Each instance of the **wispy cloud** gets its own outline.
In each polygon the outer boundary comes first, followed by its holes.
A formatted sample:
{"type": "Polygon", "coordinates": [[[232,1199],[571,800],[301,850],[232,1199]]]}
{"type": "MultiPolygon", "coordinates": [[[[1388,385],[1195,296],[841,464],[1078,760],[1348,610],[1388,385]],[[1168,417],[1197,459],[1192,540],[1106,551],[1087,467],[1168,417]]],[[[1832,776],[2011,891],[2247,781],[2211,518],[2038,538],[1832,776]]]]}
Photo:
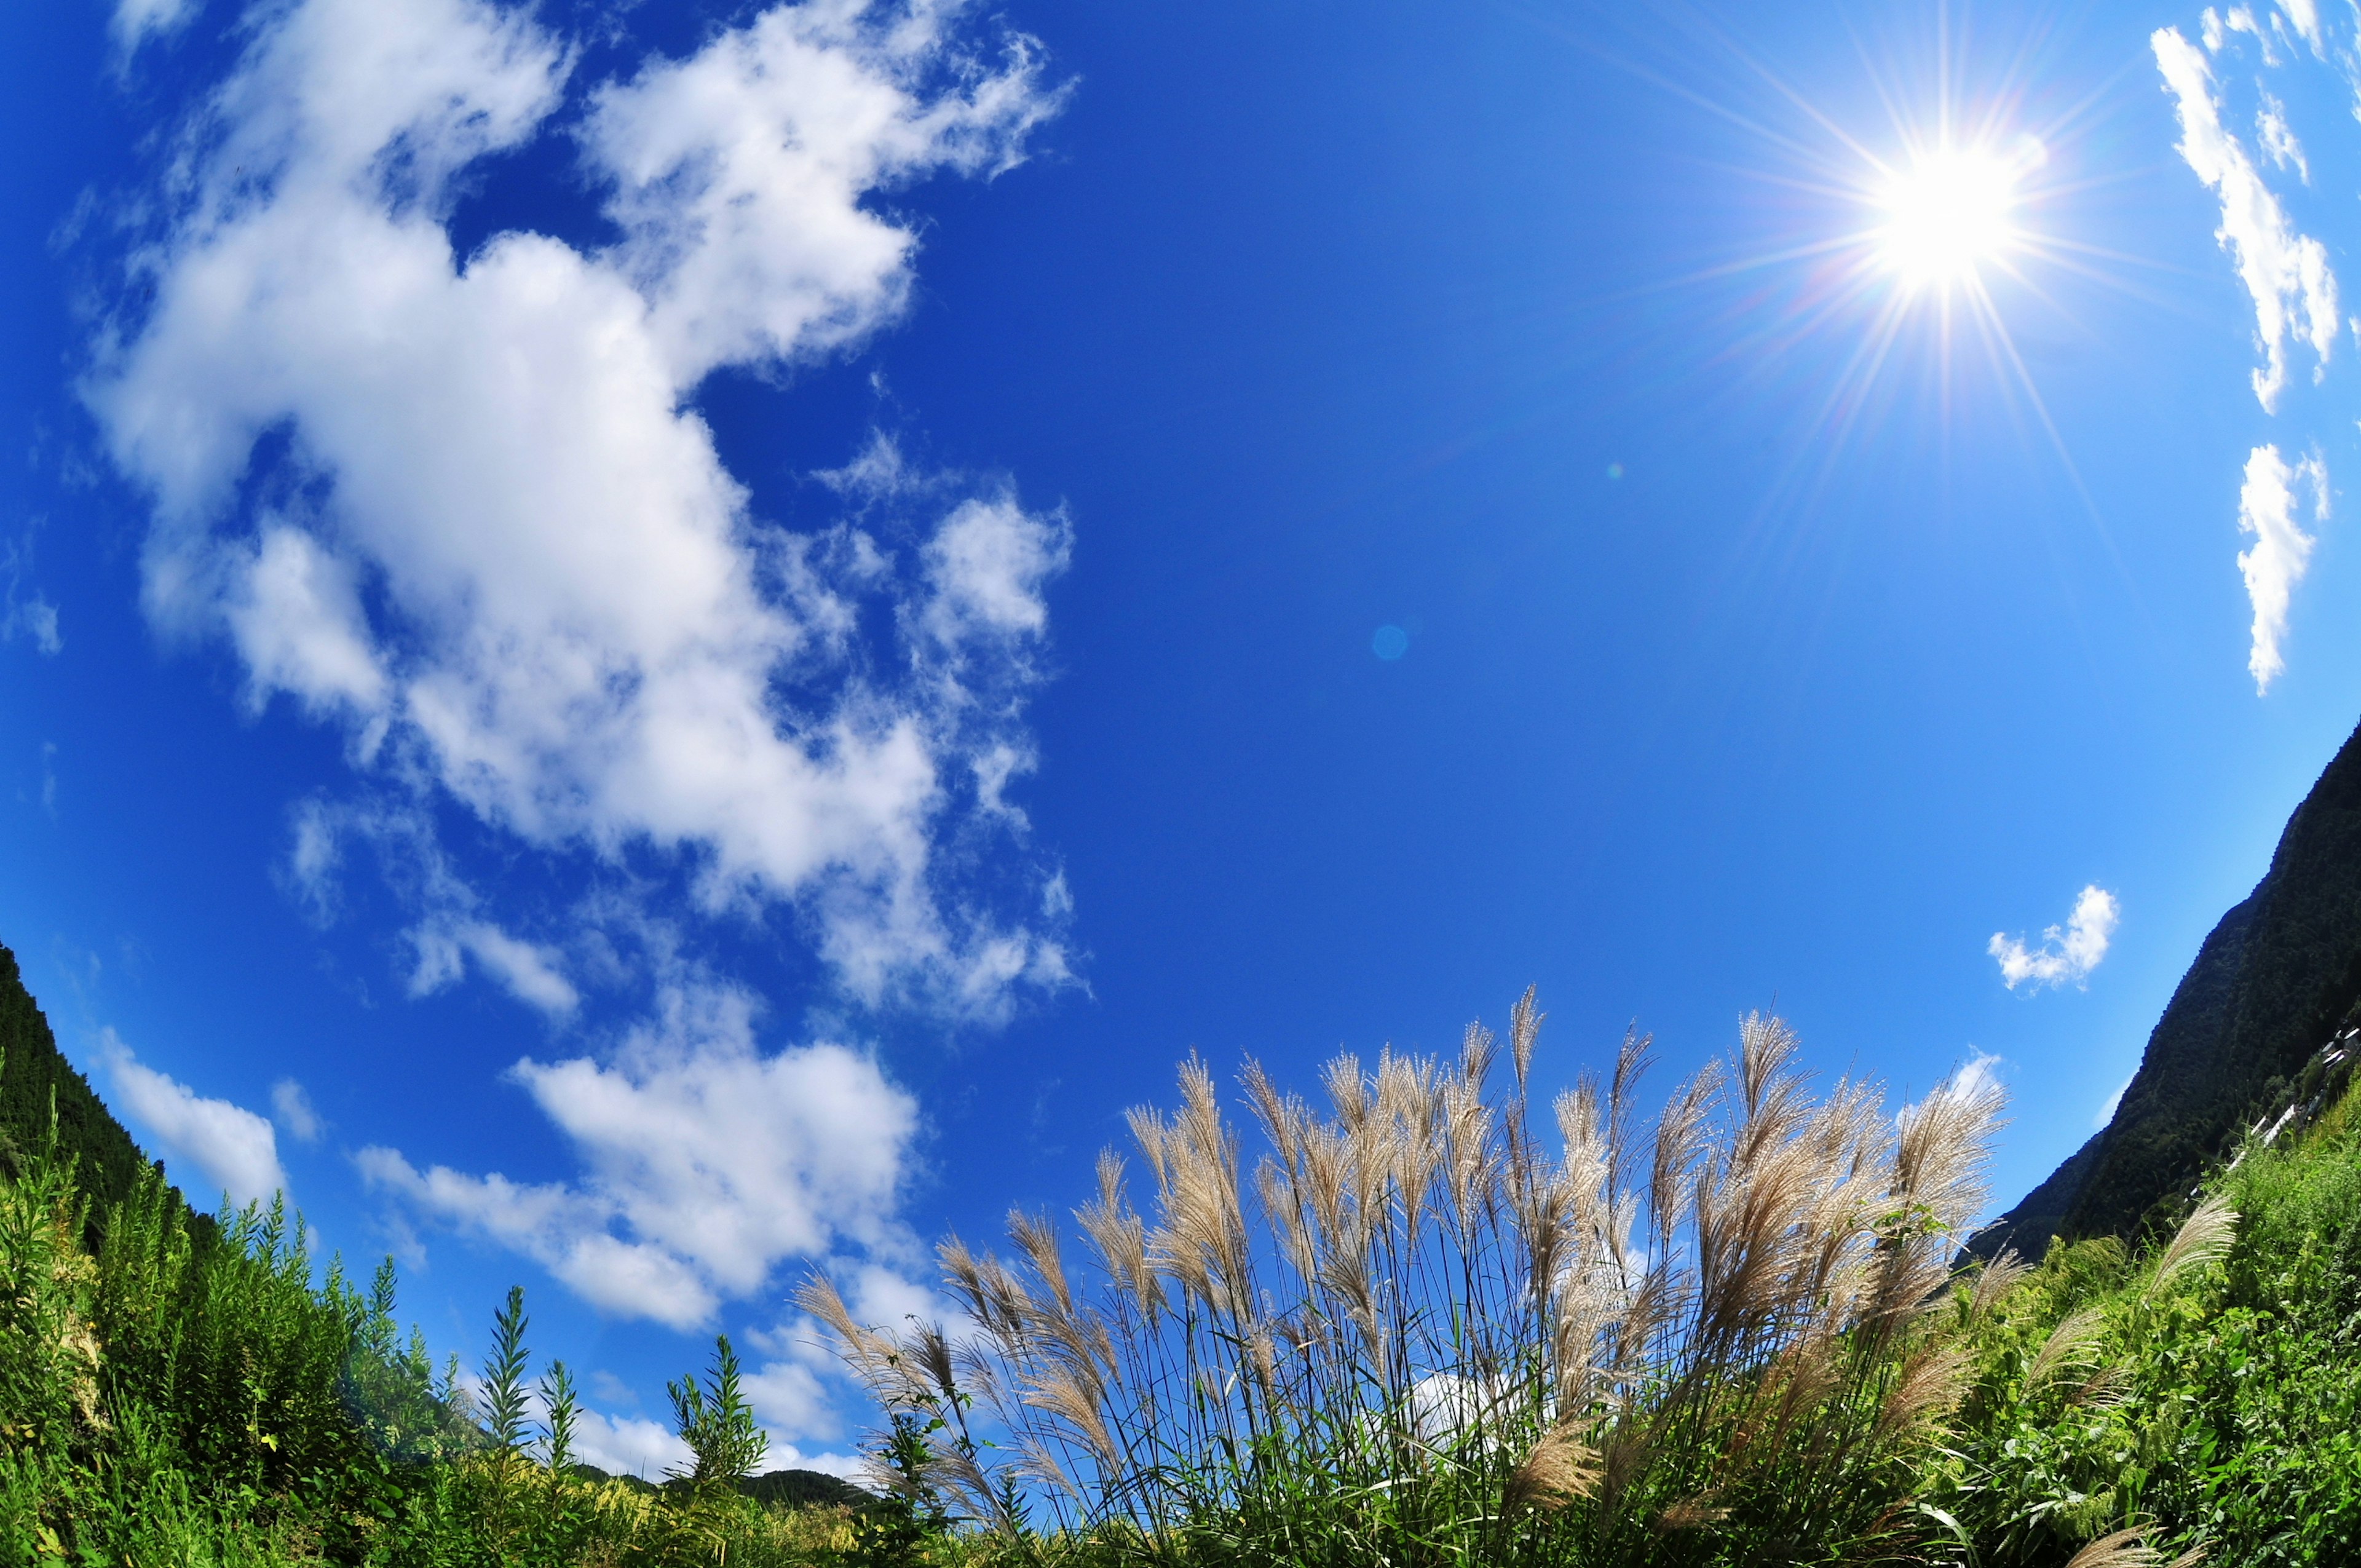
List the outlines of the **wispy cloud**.
{"type": "Polygon", "coordinates": [[[2092,1124],[2093,1131],[2103,1130],[2113,1121],[2124,1097],[2136,1074],[2136,1069],[2134,1073],[2127,1076],[2104,1101],[2094,1114],[2092,1124]]]}
{"type": "Polygon", "coordinates": [[[2284,106],[2273,94],[2264,92],[2257,120],[2257,142],[2277,168],[2295,170],[2301,181],[2309,184],[2309,166],[2301,146],[2287,122],[2284,106]]]}
{"type": "Polygon", "coordinates": [[[2247,462],[2241,491],[2238,526],[2241,533],[2254,536],[2256,543],[2236,557],[2253,609],[2249,666],[2259,696],[2286,667],[2281,644],[2286,634],[2292,590],[2306,572],[2315,538],[2304,532],[2296,521],[2299,484],[2310,487],[2315,522],[2328,518],[2329,492],[2323,459],[2315,453],[2290,466],[2274,444],[2254,448],[2247,462]]]}
{"type": "Polygon", "coordinates": [[[1995,932],[1988,943],[1987,953],[1997,960],[2004,983],[2013,992],[2022,985],[2034,992],[2068,983],[2081,985],[2104,958],[2120,916],[2119,904],[2114,894],[2092,883],[2082,890],[2066,924],[2046,927],[2040,947],[2030,948],[2023,938],[1995,932]]]}
{"type": "Polygon", "coordinates": [[[2325,42],[2318,14],[2316,0],[2276,0],[2276,8],[2287,25],[2311,49],[2315,56],[2324,58],[2325,42]]]}
{"type": "Polygon", "coordinates": [[[126,51],[136,48],[149,38],[169,35],[186,24],[201,7],[202,0],[116,0],[110,26],[118,48],[126,51]]]}
{"type": "Polygon", "coordinates": [[[5,576],[5,593],[0,593],[0,641],[12,641],[23,636],[44,656],[56,656],[63,647],[57,608],[37,590],[28,591],[25,586],[29,571],[31,529],[23,541],[0,544],[0,576],[5,576]]]}
{"type": "Polygon", "coordinates": [[[271,1093],[273,1117],[277,1124],[300,1143],[307,1145],[316,1144],[323,1135],[324,1125],[303,1086],[292,1078],[282,1078],[273,1084],[271,1093]]]}
{"type": "Polygon", "coordinates": [[[2207,55],[2173,27],[2153,33],[2151,48],[2166,85],[2175,99],[2181,135],[2178,148],[2190,167],[2222,201],[2218,241],[2230,253],[2257,311],[2257,341],[2266,361],[2252,376],[2255,391],[2265,411],[2274,410],[2287,377],[2287,345],[2291,336],[2308,344],[2315,358],[2315,376],[2324,371],[2339,329],[2336,283],[2323,243],[2297,232],[2237,138],[2224,126],[2207,55]]]}
{"type": "MultiPolygon", "coordinates": [[[[278,1157],[271,1122],[228,1101],[201,1096],[186,1085],[140,1062],[111,1027],[102,1033],[101,1052],[118,1106],[164,1146],[169,1162],[174,1156],[194,1167],[208,1184],[237,1204],[267,1201],[290,1186],[278,1157]]],[[[181,1175],[181,1183],[198,1190],[201,1185],[181,1175]]]]}

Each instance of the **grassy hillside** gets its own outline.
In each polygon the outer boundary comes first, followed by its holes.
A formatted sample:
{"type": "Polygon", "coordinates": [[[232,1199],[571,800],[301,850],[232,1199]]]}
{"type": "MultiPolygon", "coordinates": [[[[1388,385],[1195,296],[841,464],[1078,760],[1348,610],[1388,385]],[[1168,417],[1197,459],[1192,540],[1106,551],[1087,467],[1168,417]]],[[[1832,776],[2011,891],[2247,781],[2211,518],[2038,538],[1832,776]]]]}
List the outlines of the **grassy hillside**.
{"type": "Polygon", "coordinates": [[[2361,1003],[2361,729],[2335,755],[2286,827],[2266,874],[2250,896],[2227,912],[2207,938],[2150,1036],[2140,1065],[2108,1126],[1976,1242],[1975,1251],[1990,1257],[2003,1244],[2037,1256],[2053,1233],[2070,1239],[2109,1235],[2128,1238],[2169,1221],[2208,1165],[2221,1159],[2268,1103],[2282,1102],[2294,1080],[2361,1003]]]}

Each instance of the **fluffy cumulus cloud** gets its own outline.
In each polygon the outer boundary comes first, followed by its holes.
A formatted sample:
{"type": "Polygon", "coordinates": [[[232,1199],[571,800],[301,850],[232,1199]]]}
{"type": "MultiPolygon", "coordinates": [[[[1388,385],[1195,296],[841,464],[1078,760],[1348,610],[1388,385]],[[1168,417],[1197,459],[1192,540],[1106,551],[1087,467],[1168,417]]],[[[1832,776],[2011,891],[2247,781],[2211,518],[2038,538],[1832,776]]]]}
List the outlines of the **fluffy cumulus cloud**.
{"type": "Polygon", "coordinates": [[[227,1195],[234,1203],[266,1202],[290,1186],[278,1156],[272,1123],[264,1117],[227,1101],[200,1096],[190,1087],[143,1063],[110,1028],[103,1036],[101,1051],[117,1105],[163,1146],[170,1162],[191,1165],[204,1178],[202,1184],[176,1172],[175,1179],[199,1197],[204,1185],[227,1195]]]}
{"type": "Polygon", "coordinates": [[[357,1156],[365,1178],[427,1221],[489,1239],[532,1256],[600,1310],[686,1328],[706,1322],[722,1300],[753,1296],[783,1259],[849,1251],[892,1255],[908,1245],[896,1216],[917,1118],[915,1104],[866,1054],[826,1042],[764,1055],[754,1043],[752,1000],[727,987],[674,992],[663,1025],[640,1031],[606,1062],[585,1058],[519,1063],[511,1075],[581,1152],[587,1169],[576,1182],[530,1183],[434,1166],[422,1171],[394,1149],[369,1147],[357,1156]]]}
{"type": "Polygon", "coordinates": [[[2104,958],[2120,916],[2119,903],[2113,894],[2092,883],[2082,890],[2066,924],[2046,928],[2039,947],[2029,947],[2022,938],[1994,932],[1988,944],[1988,954],[1997,960],[2004,983],[2013,992],[2022,985],[2032,992],[2070,983],[2081,985],[2104,958]]]}
{"type": "Polygon", "coordinates": [[[2286,667],[2282,650],[2293,587],[2305,574],[2315,540],[2299,525],[2300,489],[2309,488],[2314,521],[2324,521],[2328,514],[2328,487],[2323,461],[2316,453],[2290,466],[2274,444],[2254,448],[2246,467],[2238,519],[2239,531],[2256,542],[2236,557],[2252,609],[2249,669],[2260,695],[2286,667]]]}
{"type": "MultiPolygon", "coordinates": [[[[573,49],[528,11],[472,0],[302,0],[257,11],[246,55],[191,130],[164,223],[134,261],[140,281],[86,386],[118,466],[153,501],[142,576],[148,615],[168,634],[218,638],[236,652],[256,706],[282,696],[346,733],[352,761],[531,845],[611,862],[642,849],[674,858],[708,911],[791,905],[854,992],[873,1001],[900,987],[988,1013],[1016,985],[1063,981],[1057,932],[1038,913],[990,916],[943,876],[938,847],[954,813],[977,817],[979,766],[1027,750],[1016,726],[1067,526],[1002,494],[935,499],[933,519],[898,546],[845,522],[829,534],[796,534],[756,517],[694,401],[717,369],[776,367],[843,347],[894,319],[907,298],[917,236],[874,198],[928,175],[1002,170],[1056,103],[1022,38],[971,47],[956,3],[824,0],[765,9],[683,60],[653,59],[625,78],[575,91],[573,49]],[[567,102],[579,104],[578,150],[616,236],[599,245],[502,231],[461,255],[447,225],[472,165],[535,139],[567,102]],[[893,629],[884,657],[861,633],[873,620],[893,629]]],[[[416,974],[428,990],[474,966],[544,1012],[567,1012],[575,988],[543,945],[456,916],[421,928],[416,974]]]]}
{"type": "MultiPolygon", "coordinates": [[[[2220,199],[2222,215],[2216,237],[2231,257],[2257,310],[2257,341],[2265,363],[2253,373],[2254,390],[2266,411],[2273,410],[2285,385],[2290,339],[2307,345],[2314,357],[2316,374],[2324,369],[2339,329],[2336,284],[2323,244],[2298,232],[2240,141],[2226,126],[2207,54],[2173,27],[2153,33],[2151,48],[2167,88],[2175,100],[2180,131],[2180,152],[2191,170],[2220,199]]],[[[2221,28],[2209,12],[2206,38],[2217,47],[2221,28]]],[[[2294,150],[2293,137],[2270,150],[2276,157],[2294,150]]]]}
{"type": "MultiPolygon", "coordinates": [[[[565,1041],[509,1072],[577,1157],[570,1176],[456,1168],[373,1144],[354,1157],[403,1228],[469,1235],[527,1255],[606,1313],[688,1328],[765,1290],[789,1258],[815,1259],[880,1311],[925,1298],[906,1278],[917,1250],[899,1218],[919,1116],[870,1054],[825,1040],[779,1049],[756,1038],[759,1001],[701,958],[700,932],[786,932],[810,946],[851,1001],[993,1021],[1025,993],[1069,984],[1064,881],[1023,846],[1029,824],[1009,792],[1036,763],[1025,714],[1049,629],[1047,593],[1072,548],[1063,513],[1025,505],[1008,484],[916,472],[885,435],[823,480],[824,514],[787,529],[730,469],[697,399],[717,372],[768,377],[853,346],[898,318],[911,294],[919,229],[892,202],[917,181],[1005,171],[1059,104],[1029,42],[950,0],[818,0],[746,8],[685,58],[648,58],[605,82],[575,80],[584,50],[534,8],[484,0],[273,0],[246,13],[236,63],[185,125],[158,181],[125,211],[138,240],[82,387],[118,470],[147,498],[142,604],[165,640],[227,650],[252,712],[284,709],[339,735],[350,778],[292,804],[281,886],[323,925],[372,905],[348,882],[367,863],[396,901],[411,993],[486,981],[541,1014],[565,1041]],[[482,228],[468,202],[484,161],[558,137],[598,205],[575,236],[482,228]]],[[[244,1197],[280,1183],[271,1123],[152,1075],[123,1057],[129,1108],[244,1197]]],[[[851,1465],[792,1445],[835,1433],[823,1365],[779,1348],[748,1385],[787,1463],[851,1465]]],[[[681,1456],[655,1422],[602,1414],[586,1427],[585,1452],[612,1469],[661,1470],[681,1456]]],[[[186,25],[195,0],[121,0],[115,27],[127,49],[186,25]]],[[[319,1117],[291,1080],[273,1095],[287,1136],[317,1138],[319,1117]]]]}

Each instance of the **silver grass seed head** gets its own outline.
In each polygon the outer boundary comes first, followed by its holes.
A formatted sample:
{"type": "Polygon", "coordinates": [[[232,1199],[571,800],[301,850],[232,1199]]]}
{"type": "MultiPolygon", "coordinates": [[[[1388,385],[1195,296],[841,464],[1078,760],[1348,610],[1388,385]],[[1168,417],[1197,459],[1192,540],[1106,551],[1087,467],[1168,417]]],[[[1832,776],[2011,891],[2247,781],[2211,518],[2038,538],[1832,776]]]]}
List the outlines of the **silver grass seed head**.
{"type": "Polygon", "coordinates": [[[1526,1094],[1532,1055],[1544,1015],[1537,1008],[1537,989],[1530,985],[1512,1008],[1510,1022],[1510,1047],[1518,1095],[1521,1099],[1526,1094]]]}
{"type": "Polygon", "coordinates": [[[2208,1197],[2185,1220],[2161,1255],[2156,1270],[2143,1295],[2150,1299],[2167,1288],[2174,1280],[2223,1256],[2235,1241],[2240,1216],[2224,1196],[2217,1194],[2208,1197]]]}
{"type": "MultiPolygon", "coordinates": [[[[2087,1544],[2070,1560],[2065,1568],[2155,1568],[2165,1562],[2162,1553],[2146,1543],[2147,1530],[2143,1527],[2132,1527],[2112,1532],[2087,1544]]],[[[2176,1560],[2173,1568],[2192,1561],[2202,1552],[2176,1560]]]]}
{"type": "Polygon", "coordinates": [[[1602,1478],[1599,1454],[1584,1438],[1581,1429],[1570,1422],[1548,1430],[1511,1472],[1504,1486],[1503,1512],[1510,1514],[1526,1510],[1555,1512],[1573,1502],[1597,1495],[1602,1478]]]}

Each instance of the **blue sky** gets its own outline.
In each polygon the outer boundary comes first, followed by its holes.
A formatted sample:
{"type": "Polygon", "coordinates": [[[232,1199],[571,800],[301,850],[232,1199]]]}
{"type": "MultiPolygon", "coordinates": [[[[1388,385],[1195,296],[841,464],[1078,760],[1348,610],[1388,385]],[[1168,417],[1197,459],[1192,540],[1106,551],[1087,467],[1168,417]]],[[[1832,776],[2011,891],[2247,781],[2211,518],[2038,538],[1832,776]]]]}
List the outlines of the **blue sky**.
{"type": "Polygon", "coordinates": [[[404,1260],[407,1306],[439,1346],[474,1354],[507,1282],[530,1288],[541,1345],[592,1374],[609,1459],[661,1465],[660,1389],[719,1327],[747,1341],[780,1460],[841,1464],[862,1417],[784,1302],[802,1269],[827,1267],[881,1315],[924,1303],[926,1241],[1082,1198],[1093,1156],[1191,1047],[1303,1084],[1337,1047],[1441,1048],[1539,985],[1547,1075],[1569,1080],[1636,1023],[1659,1039],[1664,1086],[1775,1006],[1824,1071],[1865,1071],[1912,1095],[1980,1061],[2013,1095],[1993,1184],[2005,1203],[2088,1135],[2206,928],[2260,876],[2283,818],[2361,713],[2348,501],[2361,346],[2343,298],[2361,186],[2353,20],[2311,5],[496,5],[478,0],[75,0],[0,17],[0,422],[17,458],[0,467],[0,925],[71,1054],[200,1200],[286,1185],[331,1249],[404,1260]],[[2009,182],[2001,234],[1946,281],[1899,269],[1892,226],[1930,163],[2009,182]]]}

